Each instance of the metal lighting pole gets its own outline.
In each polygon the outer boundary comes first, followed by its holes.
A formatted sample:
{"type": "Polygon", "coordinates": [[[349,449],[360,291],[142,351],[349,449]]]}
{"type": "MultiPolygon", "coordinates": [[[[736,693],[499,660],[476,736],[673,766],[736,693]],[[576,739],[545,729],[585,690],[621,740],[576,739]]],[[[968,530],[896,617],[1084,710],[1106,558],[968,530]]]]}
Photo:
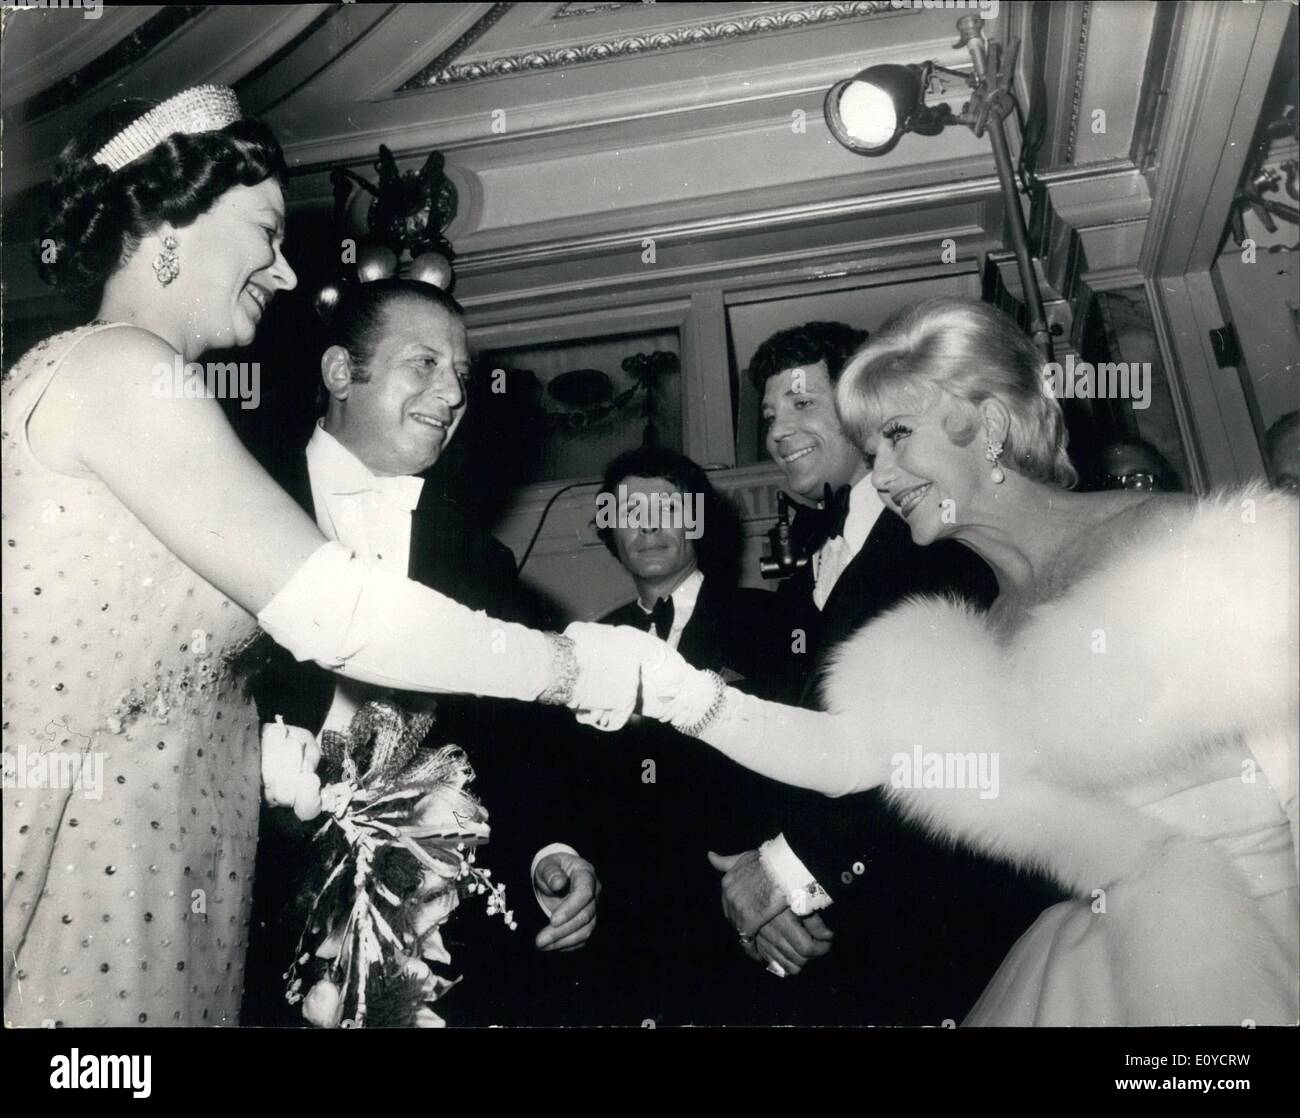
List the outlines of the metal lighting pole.
{"type": "Polygon", "coordinates": [[[1004,59],[999,43],[988,44],[982,35],[983,19],[977,15],[966,15],[956,24],[961,38],[956,46],[967,46],[972,62],[974,96],[959,120],[971,126],[977,137],[988,131],[1010,229],[1011,246],[1017,262],[1028,318],[1028,331],[1047,362],[1054,360],[1054,352],[1029,244],[1003,121],[1014,109],[1012,83],[1019,42],[1011,39],[1004,59]],[[990,61],[994,86],[990,88],[990,61]]]}

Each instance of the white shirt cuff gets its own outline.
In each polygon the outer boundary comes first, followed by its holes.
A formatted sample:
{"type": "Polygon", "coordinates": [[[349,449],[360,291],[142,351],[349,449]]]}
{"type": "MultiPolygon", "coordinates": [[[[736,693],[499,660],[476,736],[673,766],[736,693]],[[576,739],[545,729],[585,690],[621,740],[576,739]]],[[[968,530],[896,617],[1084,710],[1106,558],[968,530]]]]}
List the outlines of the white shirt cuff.
{"type": "Polygon", "coordinates": [[[805,916],[824,908],[833,903],[832,898],[795,854],[782,833],[764,843],[759,849],[760,861],[772,881],[782,890],[788,903],[795,915],[805,916]]]}
{"type": "Polygon", "coordinates": [[[538,865],[547,857],[555,853],[568,853],[578,857],[578,852],[570,845],[562,843],[552,843],[545,846],[535,854],[530,867],[529,880],[534,883],[534,894],[543,912],[548,918],[562,902],[562,898],[544,896],[537,888],[535,882],[535,875],[538,865]]]}

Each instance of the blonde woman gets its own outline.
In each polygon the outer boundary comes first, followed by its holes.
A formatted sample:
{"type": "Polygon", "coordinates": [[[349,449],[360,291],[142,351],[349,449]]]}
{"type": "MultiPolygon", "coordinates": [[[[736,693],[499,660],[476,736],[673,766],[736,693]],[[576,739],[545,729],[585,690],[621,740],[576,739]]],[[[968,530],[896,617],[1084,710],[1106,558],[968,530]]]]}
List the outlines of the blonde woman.
{"type": "Polygon", "coordinates": [[[1296,1023],[1297,1013],[1296,735],[1297,731],[1297,502],[1255,486],[1202,499],[1131,492],[1074,494],[1062,418],[1035,351],[1008,319],[976,301],[933,299],[899,315],[850,360],[836,402],[889,508],[904,518],[918,544],[952,537],[976,551],[995,571],[1001,593],[988,613],[935,598],[910,600],[843,644],[825,690],[827,713],[797,710],[743,696],[659,645],[624,636],[643,653],[643,708],[768,777],[835,795],[883,786],[896,806],[936,835],[1053,875],[1076,898],[1049,908],[1017,943],[969,1015],[967,1024],[1067,1025],[1296,1023]]]}

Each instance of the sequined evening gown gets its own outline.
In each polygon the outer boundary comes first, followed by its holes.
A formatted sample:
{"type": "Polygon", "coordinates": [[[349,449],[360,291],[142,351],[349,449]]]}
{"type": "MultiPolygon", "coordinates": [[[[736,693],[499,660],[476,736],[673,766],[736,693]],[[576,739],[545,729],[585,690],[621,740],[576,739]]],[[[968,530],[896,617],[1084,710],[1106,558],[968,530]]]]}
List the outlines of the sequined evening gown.
{"type": "Polygon", "coordinates": [[[115,324],[96,322],[47,339],[20,360],[3,386],[3,750],[3,886],[6,1026],[234,1024],[240,1003],[260,797],[259,738],[254,709],[235,677],[232,661],[257,635],[256,620],[179,560],[94,475],[69,476],[40,464],[27,441],[27,420],[75,345],[115,324]]]}

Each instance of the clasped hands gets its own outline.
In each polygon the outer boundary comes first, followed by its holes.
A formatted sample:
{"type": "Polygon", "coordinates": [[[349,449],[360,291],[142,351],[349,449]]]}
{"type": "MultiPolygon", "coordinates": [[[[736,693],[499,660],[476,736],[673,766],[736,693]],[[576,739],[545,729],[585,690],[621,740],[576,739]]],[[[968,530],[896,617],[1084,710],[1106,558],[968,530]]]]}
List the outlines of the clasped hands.
{"type": "Polygon", "coordinates": [[[722,872],[722,905],[725,916],[739,934],[742,948],[750,958],[767,963],[769,969],[781,975],[796,975],[813,959],[826,955],[831,949],[833,933],[816,913],[800,916],[792,910],[782,890],[774,883],[763,865],[758,850],[751,850],[738,855],[723,856],[710,851],[708,857],[714,869],[722,872]]]}
{"type": "Polygon", "coordinates": [[[692,667],[681,655],[656,636],[628,626],[612,626],[595,623],[573,623],[564,632],[573,642],[580,672],[571,706],[575,710],[579,721],[609,732],[621,729],[634,712],[663,722],[690,723],[712,699],[713,685],[709,675],[692,667]]]}

